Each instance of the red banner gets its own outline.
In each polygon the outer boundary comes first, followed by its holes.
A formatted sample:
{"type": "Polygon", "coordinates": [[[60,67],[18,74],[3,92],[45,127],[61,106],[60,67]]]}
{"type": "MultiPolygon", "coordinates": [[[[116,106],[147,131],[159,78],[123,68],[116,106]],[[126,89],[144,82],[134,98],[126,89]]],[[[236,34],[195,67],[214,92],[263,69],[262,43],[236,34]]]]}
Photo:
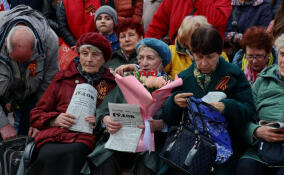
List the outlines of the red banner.
{"type": "Polygon", "coordinates": [[[66,70],[70,65],[73,61],[75,57],[79,56],[78,55],[75,51],[70,48],[67,44],[64,43],[60,46],[58,55],[59,59],[59,62],[60,70],[66,70]]]}

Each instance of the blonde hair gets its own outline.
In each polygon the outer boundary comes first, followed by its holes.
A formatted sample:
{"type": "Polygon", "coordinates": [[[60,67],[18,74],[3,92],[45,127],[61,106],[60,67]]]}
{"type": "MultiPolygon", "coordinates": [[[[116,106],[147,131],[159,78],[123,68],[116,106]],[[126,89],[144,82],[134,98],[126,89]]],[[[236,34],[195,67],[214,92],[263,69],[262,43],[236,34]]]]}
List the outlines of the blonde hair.
{"type": "Polygon", "coordinates": [[[177,40],[180,45],[185,48],[187,48],[186,47],[190,41],[192,33],[198,28],[201,26],[207,27],[205,26],[211,26],[208,22],[206,18],[203,16],[186,16],[182,22],[182,23],[179,29],[178,30],[177,40]]]}

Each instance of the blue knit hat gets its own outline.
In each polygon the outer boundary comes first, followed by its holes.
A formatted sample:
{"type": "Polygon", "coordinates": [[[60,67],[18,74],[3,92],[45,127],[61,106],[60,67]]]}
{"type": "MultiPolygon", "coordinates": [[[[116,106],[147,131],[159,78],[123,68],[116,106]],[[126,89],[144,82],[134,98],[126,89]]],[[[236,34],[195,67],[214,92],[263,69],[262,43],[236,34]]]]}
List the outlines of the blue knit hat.
{"type": "Polygon", "coordinates": [[[155,50],[158,53],[162,60],[162,65],[163,63],[164,68],[170,63],[172,55],[171,56],[171,52],[167,44],[160,40],[153,38],[146,38],[144,39],[139,41],[136,46],[136,52],[138,56],[139,47],[140,48],[142,46],[146,46],[151,48],[155,50]]]}
{"type": "Polygon", "coordinates": [[[117,20],[118,16],[117,18],[117,13],[111,6],[105,5],[103,6],[102,6],[96,10],[95,15],[95,16],[94,20],[96,24],[97,17],[101,14],[107,14],[112,17],[113,20],[115,25],[117,25],[117,20]]]}

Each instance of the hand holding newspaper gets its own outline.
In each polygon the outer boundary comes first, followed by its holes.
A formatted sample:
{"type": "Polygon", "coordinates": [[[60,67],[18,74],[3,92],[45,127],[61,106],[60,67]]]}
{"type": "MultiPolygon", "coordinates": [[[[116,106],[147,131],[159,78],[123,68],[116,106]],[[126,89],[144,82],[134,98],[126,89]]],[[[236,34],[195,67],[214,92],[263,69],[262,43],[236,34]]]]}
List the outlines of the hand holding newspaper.
{"type": "Polygon", "coordinates": [[[92,86],[88,84],[84,83],[85,84],[77,84],[77,85],[74,92],[72,96],[72,98],[68,107],[66,113],[74,115],[76,118],[76,124],[75,124],[71,127],[68,129],[70,130],[92,134],[93,132],[91,124],[86,121],[85,117],[89,116],[93,116],[95,114],[97,97],[97,90],[92,86]]]}
{"type": "Polygon", "coordinates": [[[108,104],[109,108],[110,116],[112,120],[120,122],[122,124],[122,128],[117,132],[115,134],[111,134],[110,137],[105,145],[105,148],[126,152],[135,152],[140,138],[142,133],[142,129],[136,127],[139,125],[143,124],[142,118],[140,113],[140,109],[138,105],[132,104],[122,104],[110,103],[108,104]]]}

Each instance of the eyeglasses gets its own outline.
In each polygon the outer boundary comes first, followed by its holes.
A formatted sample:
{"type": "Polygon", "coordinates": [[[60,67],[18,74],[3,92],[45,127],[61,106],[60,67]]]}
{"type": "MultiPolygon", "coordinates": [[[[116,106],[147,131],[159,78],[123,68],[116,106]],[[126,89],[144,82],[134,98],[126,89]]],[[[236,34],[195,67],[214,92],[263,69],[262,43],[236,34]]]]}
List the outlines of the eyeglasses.
{"type": "Polygon", "coordinates": [[[247,55],[245,56],[247,60],[251,60],[255,59],[260,60],[264,59],[268,56],[266,55],[247,55]]]}

